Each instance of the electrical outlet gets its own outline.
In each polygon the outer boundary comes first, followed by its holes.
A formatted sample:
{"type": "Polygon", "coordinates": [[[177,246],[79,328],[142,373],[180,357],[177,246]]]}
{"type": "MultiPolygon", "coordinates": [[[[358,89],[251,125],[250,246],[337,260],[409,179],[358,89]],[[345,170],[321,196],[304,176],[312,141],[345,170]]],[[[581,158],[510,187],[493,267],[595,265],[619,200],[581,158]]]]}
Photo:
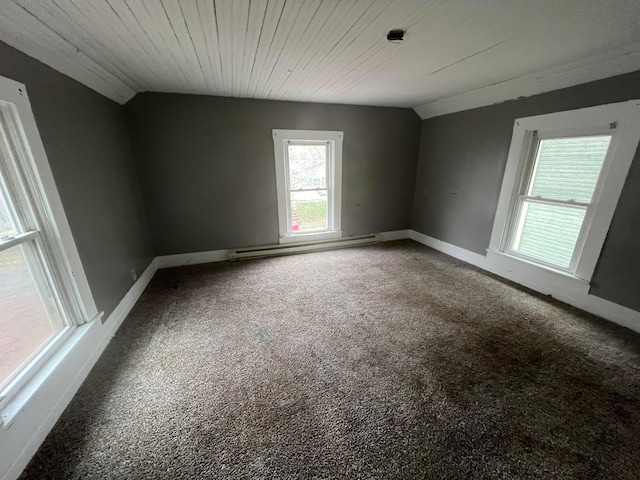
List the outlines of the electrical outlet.
{"type": "Polygon", "coordinates": [[[133,279],[134,282],[137,281],[138,277],[137,273],[135,268],[132,268],[131,271],[131,275],[133,279]]]}

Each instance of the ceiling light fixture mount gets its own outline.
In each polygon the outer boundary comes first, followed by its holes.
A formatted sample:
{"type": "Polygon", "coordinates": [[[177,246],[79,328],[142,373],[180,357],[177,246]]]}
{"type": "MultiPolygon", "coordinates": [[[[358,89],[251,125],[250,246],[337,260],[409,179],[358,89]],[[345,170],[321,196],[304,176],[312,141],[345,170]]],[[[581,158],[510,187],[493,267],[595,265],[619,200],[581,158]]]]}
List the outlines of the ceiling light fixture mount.
{"type": "Polygon", "coordinates": [[[387,36],[387,40],[392,43],[400,43],[403,41],[404,37],[405,31],[401,29],[393,29],[388,32],[387,36]]]}

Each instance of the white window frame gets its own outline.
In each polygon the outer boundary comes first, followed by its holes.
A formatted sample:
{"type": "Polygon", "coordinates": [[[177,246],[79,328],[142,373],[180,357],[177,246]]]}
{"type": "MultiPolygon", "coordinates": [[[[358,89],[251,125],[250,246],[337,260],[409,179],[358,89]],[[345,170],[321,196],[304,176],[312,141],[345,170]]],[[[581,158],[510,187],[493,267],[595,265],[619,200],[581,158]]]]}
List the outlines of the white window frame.
{"type": "Polygon", "coordinates": [[[338,239],[342,237],[341,225],[342,159],[343,131],[295,130],[273,129],[273,133],[278,209],[279,243],[291,243],[321,241],[338,239]],[[320,232],[304,233],[295,233],[291,230],[290,209],[289,175],[288,170],[287,146],[290,142],[304,144],[304,143],[313,144],[326,143],[328,150],[327,166],[328,172],[327,180],[328,228],[320,232]]]}
{"type": "Polygon", "coordinates": [[[640,100],[624,102],[517,119],[515,123],[492,232],[487,258],[497,272],[502,272],[554,288],[588,294],[590,283],[631,164],[635,155],[640,137],[640,100]],[[510,227],[517,212],[518,199],[531,176],[532,163],[535,159],[531,151],[540,139],[579,136],[588,136],[598,134],[611,135],[611,142],[594,193],[592,203],[587,212],[570,267],[564,269],[509,251],[510,227]]]}
{"type": "Polygon", "coordinates": [[[2,155],[0,166],[5,182],[5,189],[11,197],[15,207],[14,214],[19,218],[21,231],[11,239],[1,242],[3,250],[22,243],[34,241],[38,244],[39,264],[44,270],[47,284],[53,292],[64,326],[51,340],[31,357],[28,362],[0,391],[0,410],[7,404],[61,346],[77,326],[97,319],[101,316],[98,312],[61,202],[24,85],[0,76],[0,148],[2,155]]]}

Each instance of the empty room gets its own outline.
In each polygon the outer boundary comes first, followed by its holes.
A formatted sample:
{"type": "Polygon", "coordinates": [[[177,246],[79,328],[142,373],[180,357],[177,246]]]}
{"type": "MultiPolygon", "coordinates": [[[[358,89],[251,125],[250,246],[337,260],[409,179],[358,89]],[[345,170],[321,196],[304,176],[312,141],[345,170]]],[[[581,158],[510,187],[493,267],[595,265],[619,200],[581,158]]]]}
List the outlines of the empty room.
{"type": "Polygon", "coordinates": [[[0,479],[639,479],[640,470],[640,4],[635,0],[486,0],[1,0],[0,5],[0,479]]]}

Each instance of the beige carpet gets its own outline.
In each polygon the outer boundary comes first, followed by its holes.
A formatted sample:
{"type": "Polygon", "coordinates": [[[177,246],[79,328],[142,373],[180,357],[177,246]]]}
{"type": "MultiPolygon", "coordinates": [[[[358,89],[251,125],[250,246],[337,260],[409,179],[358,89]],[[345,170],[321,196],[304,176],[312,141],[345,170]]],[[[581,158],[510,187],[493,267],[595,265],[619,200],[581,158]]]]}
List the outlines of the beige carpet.
{"type": "Polygon", "coordinates": [[[248,479],[472,479],[476,478],[637,479],[640,475],[640,335],[527,292],[411,241],[261,260],[160,270],[24,474],[23,479],[189,479],[193,478],[248,479]]]}

